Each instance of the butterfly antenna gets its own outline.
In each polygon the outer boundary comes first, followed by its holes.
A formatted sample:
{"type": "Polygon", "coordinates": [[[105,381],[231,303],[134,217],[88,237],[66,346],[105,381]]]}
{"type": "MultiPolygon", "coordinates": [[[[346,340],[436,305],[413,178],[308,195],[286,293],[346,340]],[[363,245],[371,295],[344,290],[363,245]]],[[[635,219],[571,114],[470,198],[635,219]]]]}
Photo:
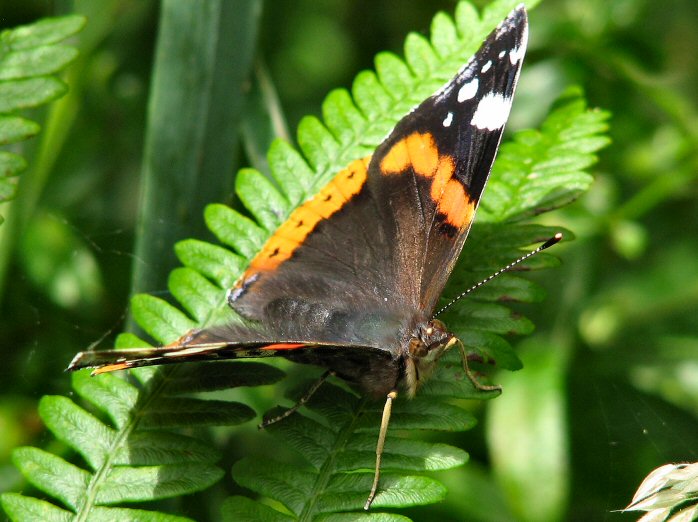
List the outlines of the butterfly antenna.
{"type": "Polygon", "coordinates": [[[457,296],[435,313],[434,317],[438,316],[464,297],[503,273],[508,271],[520,263],[526,260],[540,252],[558,243],[563,238],[562,233],[557,233],[538,247],[502,268],[474,285],[457,296]]]}

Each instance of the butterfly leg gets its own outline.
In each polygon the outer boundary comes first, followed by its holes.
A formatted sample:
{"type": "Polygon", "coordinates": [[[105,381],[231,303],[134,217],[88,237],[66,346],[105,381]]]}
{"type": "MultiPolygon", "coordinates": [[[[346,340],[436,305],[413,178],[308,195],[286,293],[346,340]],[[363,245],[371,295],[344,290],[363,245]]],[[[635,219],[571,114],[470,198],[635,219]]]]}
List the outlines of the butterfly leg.
{"type": "Polygon", "coordinates": [[[477,391],[501,391],[502,389],[500,385],[485,385],[479,382],[470,369],[468,363],[468,359],[464,345],[460,339],[453,337],[449,343],[457,343],[460,351],[464,372],[477,391]]]}
{"type": "Polygon", "coordinates": [[[263,429],[270,425],[282,420],[294,413],[301,407],[306,404],[313,395],[327,379],[335,375],[335,372],[329,370],[324,373],[292,407],[279,415],[265,420],[260,424],[258,425],[258,429],[263,429]]]}
{"type": "Polygon", "coordinates": [[[376,450],[376,458],[374,478],[371,490],[364,506],[364,510],[368,510],[370,507],[376,495],[379,481],[382,456],[390,418],[392,409],[392,403],[398,396],[397,390],[392,390],[387,396],[383,411],[382,419],[380,429],[376,450]]]}

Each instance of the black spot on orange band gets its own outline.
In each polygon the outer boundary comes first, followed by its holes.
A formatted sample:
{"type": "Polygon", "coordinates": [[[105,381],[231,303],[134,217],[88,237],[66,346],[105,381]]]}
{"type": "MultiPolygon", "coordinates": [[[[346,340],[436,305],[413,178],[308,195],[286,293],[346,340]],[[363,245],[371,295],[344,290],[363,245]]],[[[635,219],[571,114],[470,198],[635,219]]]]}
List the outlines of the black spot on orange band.
{"type": "Polygon", "coordinates": [[[292,212],[287,221],[282,224],[253,259],[248,268],[236,283],[230,295],[230,301],[233,302],[242,295],[241,289],[245,288],[250,279],[260,272],[273,270],[292,256],[294,252],[305,240],[308,235],[313,231],[320,221],[327,219],[342,208],[346,203],[360,191],[366,180],[370,156],[355,161],[336,175],[319,193],[292,212]]]}

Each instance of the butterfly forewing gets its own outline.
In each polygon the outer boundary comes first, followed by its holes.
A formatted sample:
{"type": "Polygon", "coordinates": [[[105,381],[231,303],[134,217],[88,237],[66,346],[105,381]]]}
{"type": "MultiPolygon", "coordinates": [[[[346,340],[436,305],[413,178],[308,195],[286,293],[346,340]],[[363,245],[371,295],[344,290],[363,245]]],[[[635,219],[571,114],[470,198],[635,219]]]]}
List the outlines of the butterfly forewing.
{"type": "Polygon", "coordinates": [[[527,23],[525,10],[518,9],[490,34],[477,53],[451,82],[423,103],[399,123],[386,141],[377,149],[372,166],[376,168],[376,175],[368,177],[379,200],[392,202],[383,212],[383,219],[393,221],[397,234],[393,256],[399,266],[393,272],[401,275],[400,288],[410,288],[417,307],[430,316],[462,248],[493,164],[512,101],[527,42],[527,23]]]}

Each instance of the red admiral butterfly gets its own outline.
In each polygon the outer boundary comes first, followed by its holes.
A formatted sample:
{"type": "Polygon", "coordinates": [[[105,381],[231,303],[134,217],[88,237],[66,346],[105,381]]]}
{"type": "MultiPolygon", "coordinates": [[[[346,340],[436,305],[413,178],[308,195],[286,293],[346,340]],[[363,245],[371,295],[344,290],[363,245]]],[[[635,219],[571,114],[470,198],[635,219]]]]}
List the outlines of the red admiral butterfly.
{"type": "MultiPolygon", "coordinates": [[[[412,397],[446,350],[457,345],[462,350],[465,369],[469,376],[463,346],[434,315],[435,306],[465,242],[487,179],[508,117],[527,42],[527,15],[522,5],[513,11],[486,39],[479,50],[454,79],[401,120],[372,156],[353,161],[314,197],[294,210],[261,250],[228,294],[228,303],[246,322],[191,331],[174,343],[165,347],[78,353],[68,369],[96,368],[95,373],[159,364],[275,355],[329,369],[326,375],[337,375],[373,397],[387,397],[377,450],[375,480],[365,508],[370,506],[378,485],[381,455],[393,400],[400,389],[412,397]]],[[[558,236],[537,250],[557,242],[558,236]]]]}

